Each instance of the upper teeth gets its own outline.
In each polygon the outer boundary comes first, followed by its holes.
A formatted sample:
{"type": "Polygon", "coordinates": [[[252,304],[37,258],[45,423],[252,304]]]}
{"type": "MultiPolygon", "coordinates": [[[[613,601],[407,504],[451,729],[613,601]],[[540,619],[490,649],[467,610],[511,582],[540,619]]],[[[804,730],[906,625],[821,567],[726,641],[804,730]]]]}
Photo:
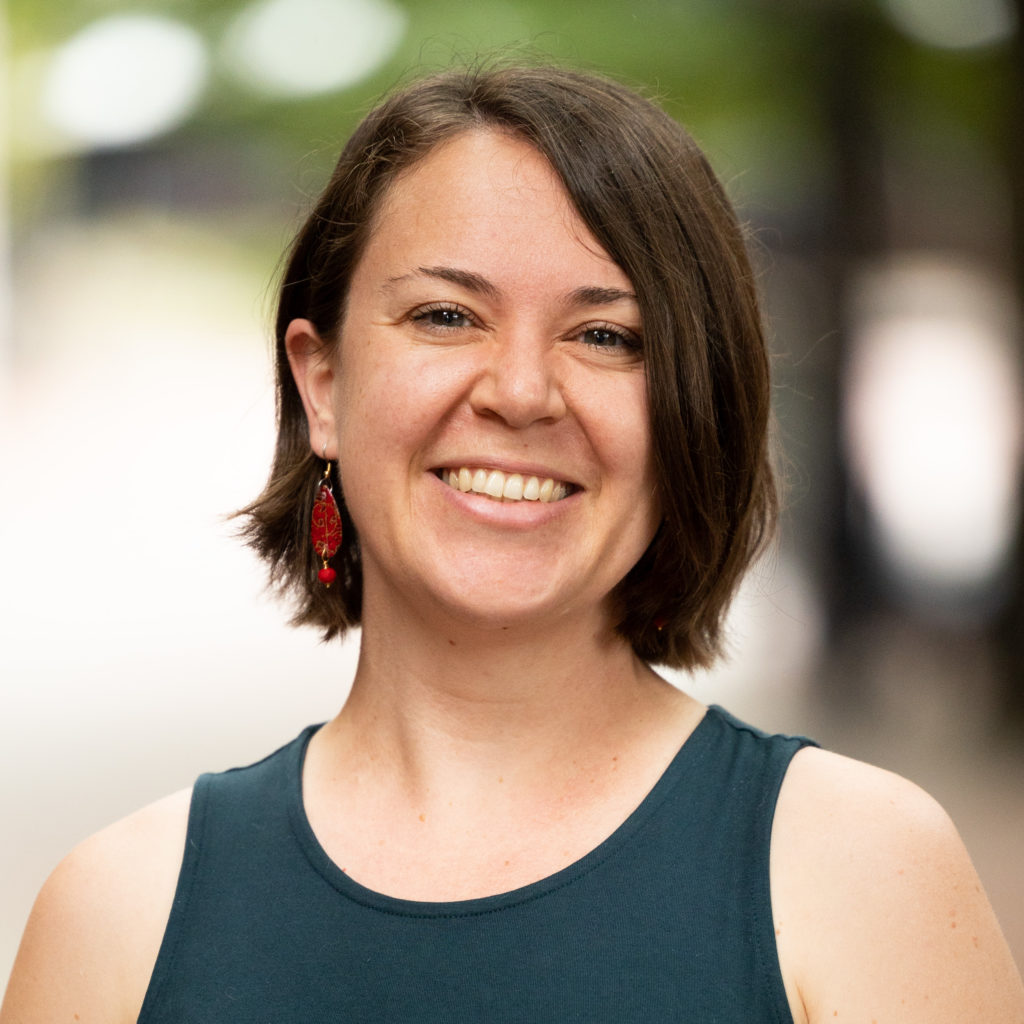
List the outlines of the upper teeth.
{"type": "Polygon", "coordinates": [[[569,485],[550,478],[543,479],[536,476],[525,476],[515,473],[509,474],[493,469],[459,467],[454,469],[443,470],[440,475],[452,488],[465,492],[475,492],[498,500],[554,502],[565,498],[569,492],[569,485]]]}

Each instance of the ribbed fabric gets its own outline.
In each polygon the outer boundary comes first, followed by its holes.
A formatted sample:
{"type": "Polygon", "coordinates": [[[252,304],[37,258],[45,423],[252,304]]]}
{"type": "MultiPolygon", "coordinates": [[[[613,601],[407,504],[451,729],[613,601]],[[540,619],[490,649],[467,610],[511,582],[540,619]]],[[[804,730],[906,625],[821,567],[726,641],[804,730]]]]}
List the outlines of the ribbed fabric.
{"type": "Polygon", "coordinates": [[[532,1024],[679,1022],[698,1024],[792,1024],[776,954],[769,888],[769,841],[776,798],[790,758],[809,740],[766,735],[712,707],[638,809],[605,841],[573,865],[539,882],[496,896],[449,903],[426,903],[390,898],[361,887],[330,861],[312,833],[301,801],[301,767],[312,728],[257,765],[199,778],[193,796],[185,855],[173,908],[139,1021],[143,1024],[316,1024],[320,1022],[528,1022],[532,1024]]]}

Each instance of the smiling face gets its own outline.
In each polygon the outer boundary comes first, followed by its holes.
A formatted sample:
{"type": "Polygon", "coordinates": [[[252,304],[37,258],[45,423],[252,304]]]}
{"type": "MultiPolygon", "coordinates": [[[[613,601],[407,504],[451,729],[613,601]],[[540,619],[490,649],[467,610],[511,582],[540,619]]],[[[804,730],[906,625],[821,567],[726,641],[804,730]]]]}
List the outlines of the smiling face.
{"type": "Polygon", "coordinates": [[[310,322],[294,321],[288,331],[289,356],[307,409],[312,445],[337,461],[346,503],[359,532],[364,576],[364,622],[385,602],[484,624],[548,623],[561,616],[589,617],[602,631],[613,626],[609,594],[649,545],[658,522],[639,312],[630,281],[600,248],[575,212],[558,177],[539,153],[519,138],[493,131],[473,131],[441,145],[397,180],[387,196],[351,282],[339,342],[328,358],[320,356],[310,322]]]}

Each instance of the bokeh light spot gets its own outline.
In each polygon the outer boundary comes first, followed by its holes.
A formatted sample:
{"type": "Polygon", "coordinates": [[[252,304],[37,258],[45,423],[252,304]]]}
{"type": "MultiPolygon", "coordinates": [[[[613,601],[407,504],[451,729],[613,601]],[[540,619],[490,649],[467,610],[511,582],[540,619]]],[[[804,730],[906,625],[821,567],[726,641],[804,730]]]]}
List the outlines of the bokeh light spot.
{"type": "Polygon", "coordinates": [[[309,96],[335,91],[356,84],[371,75],[393,55],[405,32],[407,20],[404,11],[389,0],[260,0],[244,10],[229,29],[224,46],[224,58],[229,70],[249,87],[266,94],[287,97],[309,96]]]}
{"type": "Polygon", "coordinates": [[[1007,0],[971,0],[965,3],[952,0],[886,0],[885,6],[893,22],[907,35],[926,45],[944,49],[965,50],[995,45],[1010,39],[1018,27],[1015,10],[1007,0]]]}
{"type": "Polygon", "coordinates": [[[998,573],[1011,545],[1016,521],[1024,410],[1012,344],[1013,327],[999,315],[1001,293],[978,273],[934,262],[887,269],[865,284],[865,307],[847,375],[846,427],[854,474],[865,492],[890,569],[901,579],[924,586],[979,587],[998,573]]]}
{"type": "Polygon", "coordinates": [[[80,146],[101,148],[131,145],[159,135],[179,125],[196,106],[206,81],[208,65],[205,44],[199,35],[186,25],[165,17],[141,14],[127,14],[108,17],[92,23],[57,50],[48,71],[42,97],[43,114],[54,127],[80,146]]]}

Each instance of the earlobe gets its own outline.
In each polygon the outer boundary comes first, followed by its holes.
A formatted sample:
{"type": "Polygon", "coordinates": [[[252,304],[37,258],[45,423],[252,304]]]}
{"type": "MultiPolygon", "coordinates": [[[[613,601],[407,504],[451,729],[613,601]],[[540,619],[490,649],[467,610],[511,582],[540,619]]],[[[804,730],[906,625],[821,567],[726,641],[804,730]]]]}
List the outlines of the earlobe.
{"type": "Polygon", "coordinates": [[[335,422],[332,399],[332,388],[334,380],[334,362],[331,347],[323,341],[313,323],[305,319],[297,319],[290,322],[285,335],[285,345],[291,370],[306,412],[311,447],[316,454],[327,459],[337,459],[335,422]]]}

